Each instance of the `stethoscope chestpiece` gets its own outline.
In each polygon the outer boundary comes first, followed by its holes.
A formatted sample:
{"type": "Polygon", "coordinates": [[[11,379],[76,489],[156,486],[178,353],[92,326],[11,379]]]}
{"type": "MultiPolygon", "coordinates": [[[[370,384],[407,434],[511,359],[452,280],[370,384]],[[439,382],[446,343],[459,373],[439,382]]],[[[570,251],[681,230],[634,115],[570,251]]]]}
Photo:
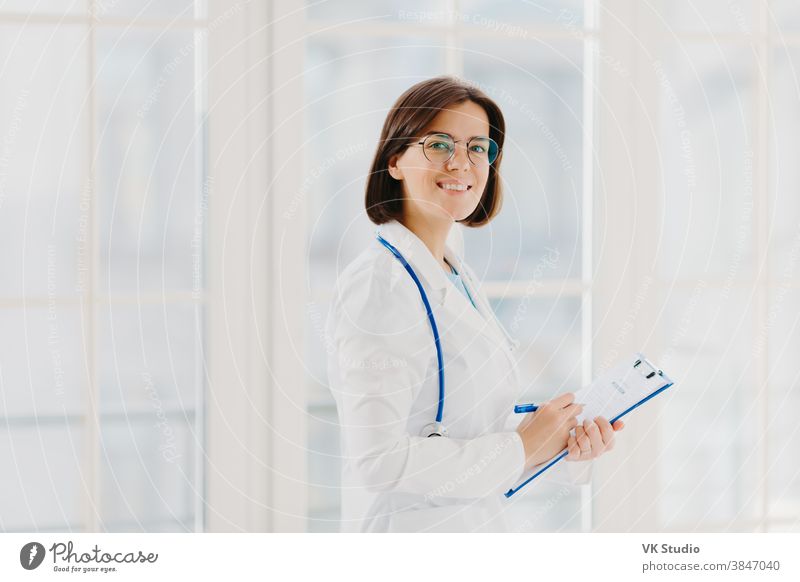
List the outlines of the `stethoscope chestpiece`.
{"type": "Polygon", "coordinates": [[[426,437],[440,437],[447,436],[447,430],[442,423],[438,422],[433,422],[424,426],[421,431],[421,436],[426,437]]]}

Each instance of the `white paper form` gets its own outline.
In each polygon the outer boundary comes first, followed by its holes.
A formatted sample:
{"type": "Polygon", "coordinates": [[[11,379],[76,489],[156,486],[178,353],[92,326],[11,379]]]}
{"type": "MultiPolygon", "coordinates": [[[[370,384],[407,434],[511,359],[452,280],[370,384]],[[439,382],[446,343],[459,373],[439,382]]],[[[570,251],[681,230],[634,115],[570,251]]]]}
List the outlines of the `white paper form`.
{"type": "MultiPolygon", "coordinates": [[[[673,385],[673,381],[652,363],[641,353],[635,353],[600,375],[590,384],[575,392],[575,402],[584,404],[583,412],[576,417],[580,423],[585,417],[592,420],[598,416],[603,416],[612,423],[635,409],[673,385]]],[[[566,456],[569,452],[565,449],[552,458],[526,471],[519,483],[505,493],[506,498],[511,496],[566,456]]]]}
{"type": "Polygon", "coordinates": [[[640,353],[635,353],[600,375],[590,384],[575,392],[575,402],[584,404],[583,412],[576,417],[580,423],[586,418],[592,420],[600,415],[612,423],[664,389],[671,385],[672,381],[640,353]]]}

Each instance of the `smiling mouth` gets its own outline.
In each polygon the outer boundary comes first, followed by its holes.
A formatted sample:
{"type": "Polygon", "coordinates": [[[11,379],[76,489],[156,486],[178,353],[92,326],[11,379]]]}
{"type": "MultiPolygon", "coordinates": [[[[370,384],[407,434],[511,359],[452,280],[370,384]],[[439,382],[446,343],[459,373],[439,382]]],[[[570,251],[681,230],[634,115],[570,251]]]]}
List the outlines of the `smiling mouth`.
{"type": "Polygon", "coordinates": [[[441,189],[445,190],[449,192],[464,192],[469,190],[473,187],[471,185],[450,183],[445,184],[441,183],[437,183],[437,186],[441,189]]]}

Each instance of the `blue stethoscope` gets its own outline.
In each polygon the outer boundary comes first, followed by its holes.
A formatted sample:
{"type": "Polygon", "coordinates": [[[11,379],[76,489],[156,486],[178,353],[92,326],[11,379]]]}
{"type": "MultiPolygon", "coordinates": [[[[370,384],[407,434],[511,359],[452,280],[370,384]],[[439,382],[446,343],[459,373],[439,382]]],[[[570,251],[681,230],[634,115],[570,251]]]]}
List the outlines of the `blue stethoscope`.
{"type": "Polygon", "coordinates": [[[377,239],[384,246],[398,259],[415,283],[417,287],[425,307],[434,339],[437,355],[438,364],[439,396],[436,418],[435,422],[430,423],[424,426],[421,432],[421,436],[428,437],[439,436],[447,436],[447,431],[442,422],[445,397],[445,389],[443,355],[437,325],[429,302],[425,291],[422,285],[413,269],[398,250],[378,234],[377,239]]]}

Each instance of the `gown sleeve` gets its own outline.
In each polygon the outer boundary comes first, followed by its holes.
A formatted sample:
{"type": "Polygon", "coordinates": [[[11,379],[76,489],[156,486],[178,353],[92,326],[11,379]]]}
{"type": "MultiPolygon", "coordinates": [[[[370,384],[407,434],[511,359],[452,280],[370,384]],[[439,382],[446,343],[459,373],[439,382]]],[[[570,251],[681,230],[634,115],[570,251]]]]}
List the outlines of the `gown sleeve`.
{"type": "MultiPolygon", "coordinates": [[[[569,485],[585,485],[591,483],[593,474],[593,460],[579,461],[568,461],[564,458],[537,478],[550,482],[569,485]]],[[[512,413],[508,418],[505,424],[506,430],[516,430],[516,428],[523,419],[525,415],[512,413]]],[[[533,487],[536,480],[526,486],[526,488],[533,487]]]]}
{"type": "Polygon", "coordinates": [[[364,487],[372,491],[393,491],[465,499],[503,493],[517,481],[524,469],[524,452],[521,439],[515,430],[484,434],[475,438],[425,437],[410,433],[408,427],[412,406],[427,375],[437,373],[436,354],[428,319],[417,289],[412,280],[388,266],[384,269],[367,270],[351,275],[336,290],[327,323],[329,380],[337,403],[345,462],[350,463],[364,487]]]}

